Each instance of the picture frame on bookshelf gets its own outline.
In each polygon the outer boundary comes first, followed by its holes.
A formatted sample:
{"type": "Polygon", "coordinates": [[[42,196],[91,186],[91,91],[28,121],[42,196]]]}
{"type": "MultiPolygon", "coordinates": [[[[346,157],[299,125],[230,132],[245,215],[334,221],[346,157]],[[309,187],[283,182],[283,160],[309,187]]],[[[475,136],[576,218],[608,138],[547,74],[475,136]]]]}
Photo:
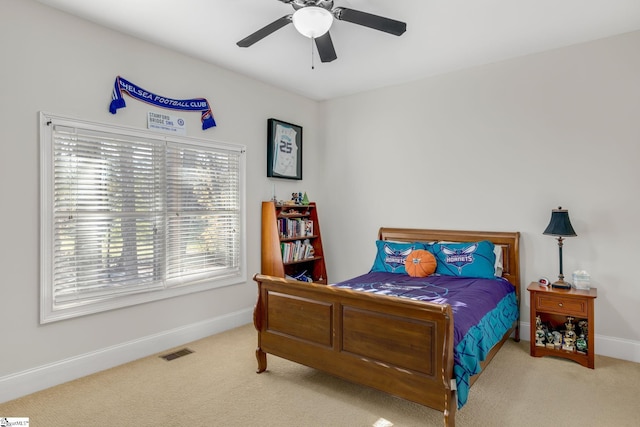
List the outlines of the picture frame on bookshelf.
{"type": "Polygon", "coordinates": [[[279,120],[278,119],[268,118],[267,147],[267,177],[281,178],[285,179],[302,180],[302,145],[303,129],[301,126],[279,120]]]}

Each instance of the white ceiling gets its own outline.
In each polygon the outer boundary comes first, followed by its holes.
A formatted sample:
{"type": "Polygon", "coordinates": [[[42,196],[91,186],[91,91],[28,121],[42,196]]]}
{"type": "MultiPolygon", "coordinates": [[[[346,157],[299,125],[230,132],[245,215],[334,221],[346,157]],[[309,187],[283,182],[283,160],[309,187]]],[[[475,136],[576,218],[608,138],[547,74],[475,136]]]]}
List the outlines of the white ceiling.
{"type": "Polygon", "coordinates": [[[292,25],[288,25],[248,48],[239,48],[236,42],[275,20],[294,11],[292,7],[277,0],[37,0],[42,3],[120,31],[190,55],[211,63],[317,100],[323,100],[386,86],[632,31],[640,30],[640,0],[335,0],[335,7],[342,6],[407,22],[407,32],[399,37],[336,19],[330,31],[338,57],[335,61],[322,64],[317,57],[312,70],[311,41],[296,32],[292,25]]]}

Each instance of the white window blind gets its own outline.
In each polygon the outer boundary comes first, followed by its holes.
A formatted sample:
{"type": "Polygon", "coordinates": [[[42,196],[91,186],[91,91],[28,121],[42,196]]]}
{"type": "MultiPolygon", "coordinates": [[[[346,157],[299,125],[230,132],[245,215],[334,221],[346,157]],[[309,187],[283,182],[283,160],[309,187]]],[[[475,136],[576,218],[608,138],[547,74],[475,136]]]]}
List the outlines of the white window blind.
{"type": "Polygon", "coordinates": [[[195,147],[187,147],[171,143],[167,146],[167,195],[168,222],[167,251],[167,277],[170,283],[192,280],[204,274],[223,275],[232,273],[239,268],[240,248],[239,241],[236,237],[240,227],[239,208],[239,190],[240,184],[239,153],[219,150],[213,151],[195,147]]]}
{"type": "Polygon", "coordinates": [[[41,113],[42,224],[41,322],[47,322],[246,281],[244,265],[244,147],[226,144],[160,135],[148,132],[82,122],[41,113]]]}

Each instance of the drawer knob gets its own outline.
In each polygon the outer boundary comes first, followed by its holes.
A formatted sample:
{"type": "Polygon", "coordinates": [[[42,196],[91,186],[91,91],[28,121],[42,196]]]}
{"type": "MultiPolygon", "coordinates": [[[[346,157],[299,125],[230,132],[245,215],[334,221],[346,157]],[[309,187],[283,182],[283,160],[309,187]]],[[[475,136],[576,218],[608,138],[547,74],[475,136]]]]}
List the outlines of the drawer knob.
{"type": "Polygon", "coordinates": [[[563,307],[563,303],[559,303],[559,305],[558,303],[559,307],[563,307]]]}

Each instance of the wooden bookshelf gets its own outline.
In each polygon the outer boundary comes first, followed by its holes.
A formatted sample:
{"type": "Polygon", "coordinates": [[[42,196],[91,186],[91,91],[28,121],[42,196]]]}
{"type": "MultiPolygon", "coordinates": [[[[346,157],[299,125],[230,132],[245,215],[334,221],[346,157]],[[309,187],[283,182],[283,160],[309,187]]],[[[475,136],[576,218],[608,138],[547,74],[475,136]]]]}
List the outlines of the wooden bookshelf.
{"type": "Polygon", "coordinates": [[[278,204],[271,201],[262,203],[261,273],[278,277],[294,277],[304,272],[316,283],[328,284],[319,222],[316,204],[312,202],[308,205],[296,205],[278,204]]]}

